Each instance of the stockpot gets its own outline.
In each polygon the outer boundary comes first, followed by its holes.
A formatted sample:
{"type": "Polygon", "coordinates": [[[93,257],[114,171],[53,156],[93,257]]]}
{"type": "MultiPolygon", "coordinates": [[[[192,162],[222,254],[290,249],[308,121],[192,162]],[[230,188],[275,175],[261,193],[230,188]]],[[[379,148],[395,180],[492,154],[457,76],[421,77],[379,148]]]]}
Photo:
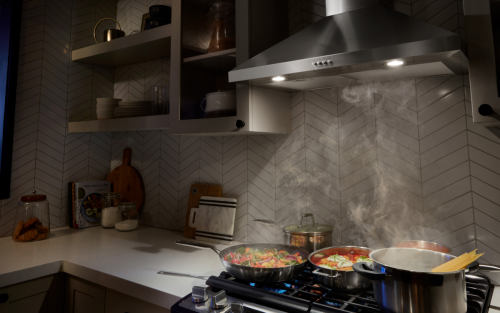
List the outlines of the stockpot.
{"type": "Polygon", "coordinates": [[[348,291],[357,291],[366,289],[372,286],[372,281],[368,278],[359,274],[354,271],[342,271],[325,268],[316,265],[321,259],[335,254],[344,255],[361,255],[368,256],[372,250],[364,247],[348,246],[333,246],[335,247],[330,247],[311,253],[309,257],[309,261],[312,265],[314,269],[313,274],[314,280],[321,285],[334,290],[347,292],[348,291]]]}
{"type": "MultiPolygon", "coordinates": [[[[315,251],[332,246],[332,239],[333,227],[325,224],[317,224],[312,213],[308,213],[303,215],[299,224],[290,225],[283,227],[284,244],[290,245],[302,248],[309,252],[315,251]],[[304,224],[304,219],[310,217],[312,220],[312,224],[304,224]]],[[[255,221],[267,225],[278,225],[271,221],[258,219],[255,221]]]]}
{"type": "MultiPolygon", "coordinates": [[[[443,273],[435,273],[430,270],[457,257],[439,252],[427,250],[410,248],[387,248],[373,251],[368,255],[374,262],[369,266],[365,263],[355,263],[353,267],[354,271],[372,280],[376,300],[383,312],[392,313],[466,313],[467,307],[465,276],[469,269],[443,273]]],[[[500,268],[480,265],[478,270],[496,271],[500,268]]]]}

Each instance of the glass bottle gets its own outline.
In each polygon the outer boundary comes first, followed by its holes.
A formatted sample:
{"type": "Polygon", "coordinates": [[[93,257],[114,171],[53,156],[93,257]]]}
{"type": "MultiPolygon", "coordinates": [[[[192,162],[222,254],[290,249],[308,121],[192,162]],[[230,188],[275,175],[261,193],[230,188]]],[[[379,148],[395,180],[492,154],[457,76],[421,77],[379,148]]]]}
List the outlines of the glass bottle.
{"type": "Polygon", "coordinates": [[[111,192],[109,193],[103,193],[103,201],[101,213],[101,226],[104,228],[115,228],[116,217],[118,209],[120,202],[120,194],[115,192],[111,192]]]}
{"type": "Polygon", "coordinates": [[[222,1],[214,2],[208,14],[209,19],[213,21],[213,28],[209,45],[208,50],[209,53],[235,48],[236,44],[234,28],[234,13],[235,11],[233,3],[222,1]]]}
{"type": "Polygon", "coordinates": [[[13,241],[23,242],[47,239],[50,235],[50,224],[49,203],[46,195],[37,195],[35,190],[33,190],[31,195],[26,195],[21,197],[21,200],[17,207],[12,236],[13,241]]]}
{"type": "Polygon", "coordinates": [[[123,202],[120,203],[116,217],[115,229],[119,231],[130,231],[135,230],[138,226],[138,221],[139,215],[135,203],[131,202],[123,202]]]}

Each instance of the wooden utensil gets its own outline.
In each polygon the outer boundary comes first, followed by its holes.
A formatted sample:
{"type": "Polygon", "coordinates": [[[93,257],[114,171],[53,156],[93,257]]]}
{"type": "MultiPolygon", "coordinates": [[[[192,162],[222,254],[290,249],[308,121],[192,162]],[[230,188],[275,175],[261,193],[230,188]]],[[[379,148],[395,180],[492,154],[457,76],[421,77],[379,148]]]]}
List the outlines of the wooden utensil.
{"type": "Polygon", "coordinates": [[[202,196],[221,197],[222,193],[222,189],[220,186],[210,185],[196,184],[192,184],[190,190],[190,194],[188,202],[188,206],[186,214],[184,233],[185,236],[191,238],[195,238],[196,228],[189,227],[189,219],[192,208],[198,208],[200,199],[202,196]]]}
{"type": "Polygon", "coordinates": [[[145,195],[144,186],[142,178],[138,171],[131,167],[131,156],[132,152],[131,149],[125,149],[123,155],[122,165],[114,169],[107,178],[108,181],[112,182],[112,186],[113,192],[119,192],[121,197],[121,202],[134,202],[138,211],[142,209],[145,195]]]}

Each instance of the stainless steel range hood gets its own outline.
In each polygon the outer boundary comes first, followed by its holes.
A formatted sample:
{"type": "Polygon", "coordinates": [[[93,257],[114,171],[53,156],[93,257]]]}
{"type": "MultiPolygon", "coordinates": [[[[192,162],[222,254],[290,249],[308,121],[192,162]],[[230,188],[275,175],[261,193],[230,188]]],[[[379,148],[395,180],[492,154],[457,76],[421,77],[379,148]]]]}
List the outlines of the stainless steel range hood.
{"type": "Polygon", "coordinates": [[[328,16],[305,29],[250,59],[229,72],[229,82],[247,82],[252,85],[276,89],[305,90],[345,85],[355,80],[391,80],[439,75],[466,74],[468,70],[467,59],[462,51],[462,42],[459,35],[379,5],[379,0],[326,0],[328,16]],[[401,67],[388,67],[388,62],[395,60],[404,62],[401,67]],[[284,76],[286,81],[276,82],[271,79],[277,76],[284,76]]]}

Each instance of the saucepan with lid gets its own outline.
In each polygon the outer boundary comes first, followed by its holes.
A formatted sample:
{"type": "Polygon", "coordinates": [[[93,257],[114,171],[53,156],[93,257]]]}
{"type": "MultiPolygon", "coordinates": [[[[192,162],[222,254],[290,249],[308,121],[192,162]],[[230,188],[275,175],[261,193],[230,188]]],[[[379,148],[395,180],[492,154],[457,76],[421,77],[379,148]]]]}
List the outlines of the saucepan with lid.
{"type": "MultiPolygon", "coordinates": [[[[302,248],[309,252],[311,252],[328,247],[332,245],[332,240],[333,226],[322,224],[317,224],[312,213],[307,213],[302,216],[300,224],[294,224],[283,227],[284,237],[284,243],[290,245],[302,248]],[[304,219],[310,217],[312,220],[312,224],[304,224],[304,219]]],[[[268,225],[277,225],[276,223],[266,220],[257,219],[256,222],[268,225]]]]}

